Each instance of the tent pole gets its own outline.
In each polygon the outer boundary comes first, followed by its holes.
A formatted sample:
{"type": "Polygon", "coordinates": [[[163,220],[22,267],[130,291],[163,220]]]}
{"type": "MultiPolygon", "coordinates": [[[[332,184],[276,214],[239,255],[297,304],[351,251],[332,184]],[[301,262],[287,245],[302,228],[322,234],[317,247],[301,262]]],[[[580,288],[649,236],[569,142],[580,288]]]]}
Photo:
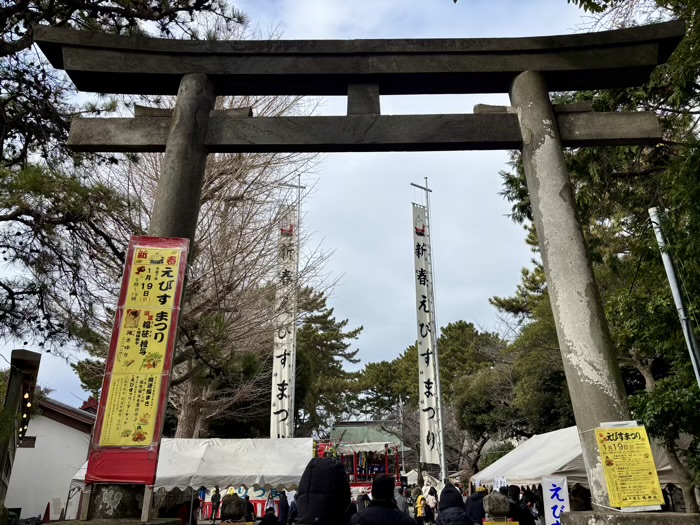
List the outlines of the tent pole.
{"type": "Polygon", "coordinates": [[[194,496],[194,492],[193,490],[191,496],[190,509],[189,516],[188,525],[192,525],[193,506],[194,496]]]}

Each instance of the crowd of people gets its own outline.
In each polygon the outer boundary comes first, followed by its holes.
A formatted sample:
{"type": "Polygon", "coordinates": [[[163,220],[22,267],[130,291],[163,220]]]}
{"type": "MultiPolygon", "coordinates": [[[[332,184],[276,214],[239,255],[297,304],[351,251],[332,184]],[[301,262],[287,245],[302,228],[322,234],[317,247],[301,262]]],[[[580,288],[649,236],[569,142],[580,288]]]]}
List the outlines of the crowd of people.
{"type": "Polygon", "coordinates": [[[353,501],[348,478],[342,464],[333,458],[315,458],[310,461],[303,475],[293,502],[285,516],[277,516],[273,507],[268,507],[261,524],[272,525],[480,525],[485,518],[499,518],[503,521],[516,521],[523,525],[545,525],[542,500],[534,491],[523,491],[515,485],[489,493],[485,487],[478,487],[474,493],[466,499],[458,487],[448,483],[439,494],[435,487],[431,487],[424,493],[418,486],[408,490],[397,487],[395,477],[385,474],[379,474],[374,478],[371,489],[371,496],[363,489],[353,501]]]}
{"type": "MultiPolygon", "coordinates": [[[[480,525],[488,521],[510,521],[525,525],[545,525],[544,508],[541,487],[526,488],[515,485],[504,486],[494,490],[479,485],[468,497],[455,485],[448,482],[440,492],[434,486],[402,488],[391,475],[379,474],[374,477],[370,494],[362,488],[356,498],[352,500],[350,483],[343,464],[334,458],[317,458],[311,460],[305,469],[291,505],[284,491],[280,492],[277,506],[271,491],[264,506],[263,516],[256,516],[254,507],[247,495],[244,501],[244,520],[251,523],[260,518],[259,525],[480,525]]],[[[590,491],[577,483],[571,489],[569,498],[572,512],[590,510],[590,491]]],[[[663,492],[666,502],[663,510],[685,512],[680,489],[669,483],[663,492]]],[[[195,507],[188,506],[181,517],[183,525],[197,523],[196,515],[200,500],[195,498],[195,507]]],[[[213,524],[222,501],[221,494],[217,485],[211,496],[213,524]]]]}

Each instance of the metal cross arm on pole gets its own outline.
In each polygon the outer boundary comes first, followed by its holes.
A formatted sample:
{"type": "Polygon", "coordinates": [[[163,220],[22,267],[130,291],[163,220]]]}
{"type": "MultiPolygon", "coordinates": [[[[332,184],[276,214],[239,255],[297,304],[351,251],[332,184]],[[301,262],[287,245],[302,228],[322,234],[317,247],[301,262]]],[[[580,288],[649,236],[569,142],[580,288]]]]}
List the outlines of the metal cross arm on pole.
{"type": "Polygon", "coordinates": [[[43,26],[33,27],[35,41],[55,68],[65,70],[79,90],[106,93],[176,95],[181,76],[195,72],[209,76],[217,95],[324,95],[346,96],[351,84],[375,84],[381,95],[471,93],[507,93],[514,78],[525,70],[541,71],[551,92],[629,87],[643,84],[656,66],[666,61],[683,36],[686,29],[681,21],[663,23],[610,31],[554,36],[517,38],[361,40],[192,41],[111,35],[43,26]]]}

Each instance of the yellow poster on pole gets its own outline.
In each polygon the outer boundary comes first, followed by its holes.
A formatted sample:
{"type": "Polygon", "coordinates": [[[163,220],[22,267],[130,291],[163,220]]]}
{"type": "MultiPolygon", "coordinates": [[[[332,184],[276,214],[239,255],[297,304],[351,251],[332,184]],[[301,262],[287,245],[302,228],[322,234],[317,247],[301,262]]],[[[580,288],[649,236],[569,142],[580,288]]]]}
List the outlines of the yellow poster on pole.
{"type": "Polygon", "coordinates": [[[165,363],[179,281],[181,249],[169,248],[138,247],[133,252],[131,264],[127,266],[129,272],[127,286],[118,318],[118,330],[107,399],[99,442],[99,446],[150,446],[153,442],[165,363]]]}
{"type": "Polygon", "coordinates": [[[643,426],[622,428],[596,428],[596,438],[604,470],[611,506],[623,508],[656,505],[662,505],[664,501],[648,436],[643,426]]]}

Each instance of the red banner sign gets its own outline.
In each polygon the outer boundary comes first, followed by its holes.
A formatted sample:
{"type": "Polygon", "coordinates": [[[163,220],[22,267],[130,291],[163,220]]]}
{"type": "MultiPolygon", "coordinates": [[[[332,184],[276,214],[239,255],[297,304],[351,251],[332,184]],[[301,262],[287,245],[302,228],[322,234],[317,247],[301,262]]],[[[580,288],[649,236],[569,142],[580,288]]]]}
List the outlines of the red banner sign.
{"type": "Polygon", "coordinates": [[[132,237],[129,246],[110,346],[85,481],[89,484],[96,482],[127,483],[153,485],[155,481],[159,447],[167,401],[169,383],[189,245],[189,239],[172,238],[132,237]]]}

